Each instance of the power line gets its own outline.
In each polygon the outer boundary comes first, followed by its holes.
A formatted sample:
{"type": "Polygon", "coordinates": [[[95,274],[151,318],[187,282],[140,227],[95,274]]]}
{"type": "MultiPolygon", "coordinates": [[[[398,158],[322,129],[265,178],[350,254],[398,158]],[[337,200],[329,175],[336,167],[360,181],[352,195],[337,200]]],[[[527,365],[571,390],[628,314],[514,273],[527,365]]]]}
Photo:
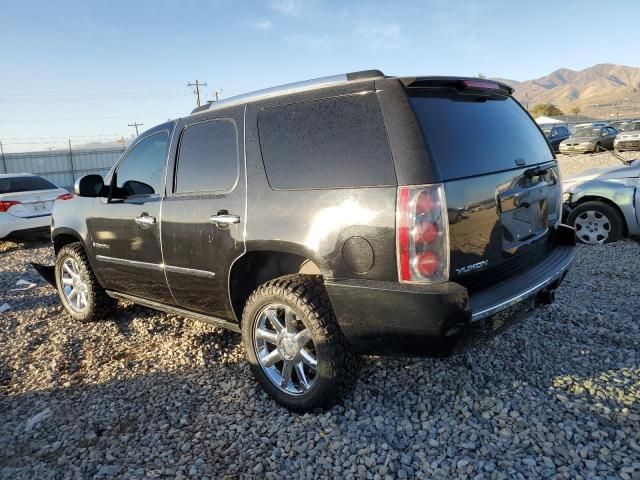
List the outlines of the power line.
{"type": "Polygon", "coordinates": [[[201,106],[200,96],[200,92],[199,87],[202,86],[207,86],[207,83],[201,83],[196,79],[195,83],[187,83],[187,87],[195,86],[195,90],[194,92],[196,96],[197,102],[197,107],[201,106]]]}
{"type": "MultiPolygon", "coordinates": [[[[99,120],[116,119],[130,118],[131,115],[120,115],[116,116],[92,117],[61,118],[51,119],[36,119],[14,120],[0,120],[0,123],[22,123],[45,122],[75,121],[95,120],[99,120]]],[[[136,117],[160,117],[167,118],[166,112],[162,113],[159,113],[136,115],[136,117]]],[[[177,118],[181,115],[170,115],[169,117],[177,118]]]]}
{"type": "Polygon", "coordinates": [[[139,135],[138,126],[142,126],[145,124],[141,123],[134,122],[133,124],[128,124],[128,126],[133,127],[135,127],[136,135],[137,136],[139,135]]]}

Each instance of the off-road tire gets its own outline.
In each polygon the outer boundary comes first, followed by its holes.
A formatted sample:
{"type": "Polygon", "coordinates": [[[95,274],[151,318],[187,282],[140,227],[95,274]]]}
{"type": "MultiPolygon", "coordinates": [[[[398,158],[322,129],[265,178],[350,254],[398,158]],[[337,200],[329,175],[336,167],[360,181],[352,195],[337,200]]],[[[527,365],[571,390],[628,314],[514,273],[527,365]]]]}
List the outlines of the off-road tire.
{"type": "MultiPolygon", "coordinates": [[[[624,236],[625,230],[625,225],[624,220],[617,209],[606,203],[599,201],[587,201],[576,206],[570,213],[567,218],[567,224],[570,226],[575,228],[575,222],[579,215],[588,211],[595,211],[599,212],[608,218],[611,226],[608,238],[602,243],[610,243],[618,241],[624,236]]],[[[579,243],[587,243],[580,239],[579,232],[576,230],[576,238],[579,243]]]]}
{"type": "Polygon", "coordinates": [[[345,337],[339,327],[321,276],[294,274],[277,278],[261,285],[252,293],[244,308],[242,320],[242,334],[247,358],[252,371],[258,382],[273,399],[290,410],[302,412],[317,411],[330,407],[351,390],[356,382],[362,359],[352,352],[345,337]],[[314,386],[301,396],[293,396],[282,391],[269,380],[259,363],[254,345],[253,330],[260,313],[268,304],[284,304],[294,310],[311,334],[318,354],[318,375],[314,386]]]}
{"type": "Polygon", "coordinates": [[[55,266],[55,276],[58,293],[62,304],[68,314],[74,319],[81,322],[88,322],[103,319],[111,312],[117,303],[117,301],[107,295],[105,291],[100,285],[92,270],[86,254],[81,244],[77,242],[63,246],[57,254],[55,266]],[[70,307],[63,293],[61,282],[61,271],[63,263],[69,257],[73,258],[84,275],[88,287],[87,298],[87,306],[81,313],[70,307]]]}

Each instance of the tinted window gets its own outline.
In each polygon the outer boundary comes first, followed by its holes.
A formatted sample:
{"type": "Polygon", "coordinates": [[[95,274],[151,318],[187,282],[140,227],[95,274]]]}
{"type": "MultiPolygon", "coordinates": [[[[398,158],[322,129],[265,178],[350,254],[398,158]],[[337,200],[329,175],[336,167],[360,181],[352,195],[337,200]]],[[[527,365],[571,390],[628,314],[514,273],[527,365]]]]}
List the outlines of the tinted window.
{"type": "Polygon", "coordinates": [[[150,136],[138,143],[119,166],[117,170],[117,181],[118,195],[123,196],[158,194],[163,193],[164,177],[164,168],[169,139],[167,132],[162,132],[150,136]]]}
{"type": "Polygon", "coordinates": [[[229,191],[237,181],[238,171],[237,138],[235,124],[229,120],[214,120],[187,126],[183,132],[180,144],[176,176],[176,192],[196,192],[229,191]]]}
{"type": "Polygon", "coordinates": [[[363,186],[395,185],[396,181],[390,149],[380,107],[374,94],[337,97],[265,109],[258,116],[259,135],[263,158],[270,186],[277,189],[354,187],[363,186]]]}
{"type": "Polygon", "coordinates": [[[411,97],[411,103],[420,123],[422,131],[433,159],[437,165],[444,180],[476,175],[545,162],[553,159],[549,145],[532,120],[513,99],[501,97],[496,99],[478,96],[452,93],[433,94],[411,97]]]}
{"type": "Polygon", "coordinates": [[[59,188],[50,182],[38,176],[25,176],[23,177],[18,177],[0,178],[0,194],[20,192],[54,189],[59,188]]]}

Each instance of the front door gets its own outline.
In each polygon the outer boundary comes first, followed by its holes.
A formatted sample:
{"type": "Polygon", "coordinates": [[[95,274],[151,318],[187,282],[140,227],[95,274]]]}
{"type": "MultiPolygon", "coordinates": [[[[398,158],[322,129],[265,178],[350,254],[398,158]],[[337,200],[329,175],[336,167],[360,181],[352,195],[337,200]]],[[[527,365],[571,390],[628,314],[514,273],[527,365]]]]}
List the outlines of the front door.
{"type": "Polygon", "coordinates": [[[225,319],[235,319],[229,299],[228,288],[229,271],[234,261],[244,252],[245,192],[244,172],[241,147],[243,143],[240,138],[237,126],[244,120],[239,112],[236,118],[221,118],[211,114],[200,116],[196,122],[182,124],[179,143],[171,156],[174,161],[172,187],[167,181],[167,198],[163,201],[161,231],[166,275],[171,290],[177,302],[181,307],[225,319]]]}
{"type": "Polygon", "coordinates": [[[110,199],[102,198],[95,199],[92,217],[89,225],[97,272],[106,288],[165,303],[175,303],[168,288],[164,274],[159,230],[160,206],[164,191],[164,175],[170,136],[168,130],[161,130],[141,138],[115,169],[114,187],[110,199]]]}

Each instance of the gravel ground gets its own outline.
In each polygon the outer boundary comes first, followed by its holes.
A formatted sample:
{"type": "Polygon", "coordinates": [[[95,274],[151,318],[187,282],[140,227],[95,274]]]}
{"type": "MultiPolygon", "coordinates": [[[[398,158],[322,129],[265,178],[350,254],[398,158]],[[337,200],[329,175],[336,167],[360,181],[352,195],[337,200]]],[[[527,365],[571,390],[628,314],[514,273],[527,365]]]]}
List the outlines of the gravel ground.
{"type": "MultiPolygon", "coordinates": [[[[565,177],[576,174],[584,170],[601,167],[616,166],[624,166],[612,153],[606,152],[595,154],[579,154],[571,155],[557,154],[557,158],[559,163],[562,176],[565,177]]],[[[635,151],[629,152],[622,152],[618,154],[624,158],[629,159],[640,159],[640,152],[635,151]]]]}
{"type": "Polygon", "coordinates": [[[281,478],[515,478],[640,478],[640,313],[638,309],[640,258],[640,244],[632,240],[606,246],[580,247],[577,261],[558,293],[557,304],[539,309],[496,336],[477,338],[465,353],[445,359],[391,359],[367,358],[355,392],[330,411],[304,415],[292,414],[272,402],[251,377],[238,336],[207,325],[133,306],[122,306],[110,321],[76,325],[63,314],[54,290],[39,278],[27,262],[52,260],[47,244],[6,245],[0,256],[0,305],[7,301],[13,309],[0,315],[0,478],[281,478]],[[19,278],[37,282],[37,288],[23,292],[9,292],[19,278]]]}

